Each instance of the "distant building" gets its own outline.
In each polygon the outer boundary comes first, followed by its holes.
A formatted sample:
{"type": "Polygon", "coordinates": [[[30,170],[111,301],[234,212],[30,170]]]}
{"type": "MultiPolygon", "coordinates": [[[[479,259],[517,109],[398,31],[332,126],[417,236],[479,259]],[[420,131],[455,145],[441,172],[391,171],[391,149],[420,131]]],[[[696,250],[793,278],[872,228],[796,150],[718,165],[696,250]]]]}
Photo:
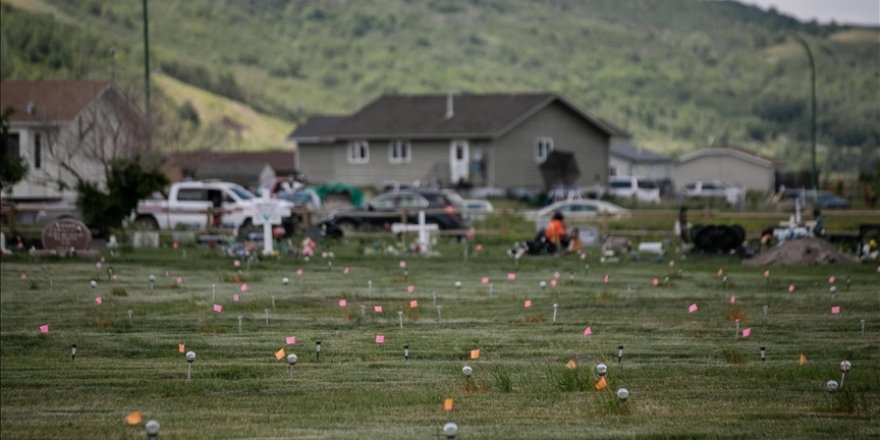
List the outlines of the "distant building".
{"type": "Polygon", "coordinates": [[[625,176],[648,177],[659,181],[671,178],[675,163],[675,158],[659,154],[624,139],[615,139],[611,142],[610,159],[610,174],[617,176],[625,176]]]}
{"type": "Polygon", "coordinates": [[[676,189],[680,191],[688,182],[699,180],[719,180],[728,185],[749,191],[770,192],[774,190],[775,184],[775,162],[771,159],[738,147],[719,147],[702,149],[680,156],[676,163],[673,178],[676,189]]]}
{"type": "Polygon", "coordinates": [[[75,200],[77,175],[102,186],[105,182],[104,166],[114,158],[126,157],[140,152],[146,145],[146,120],[143,114],[108,81],[2,81],[0,85],[0,110],[14,108],[10,123],[10,138],[6,153],[23,157],[28,165],[29,171],[25,179],[12,187],[11,192],[2,196],[22,200],[47,200],[60,199],[75,200]]]}
{"type": "Polygon", "coordinates": [[[200,180],[213,179],[233,182],[253,190],[272,182],[277,178],[290,177],[295,173],[294,158],[294,152],[280,150],[252,152],[222,152],[206,150],[199,151],[175,153],[167,156],[162,164],[161,169],[172,182],[188,179],[195,179],[200,180]]]}
{"type": "Polygon", "coordinates": [[[350,116],[314,116],[298,127],[289,137],[297,143],[297,165],[300,172],[314,180],[343,181],[356,185],[377,187],[388,181],[443,186],[467,185],[509,188],[528,186],[544,187],[544,181],[539,166],[553,150],[573,153],[580,173],[576,186],[607,184],[610,138],[623,134],[620,130],[581,109],[560,95],[549,93],[515,94],[399,95],[380,97],[350,116]]]}

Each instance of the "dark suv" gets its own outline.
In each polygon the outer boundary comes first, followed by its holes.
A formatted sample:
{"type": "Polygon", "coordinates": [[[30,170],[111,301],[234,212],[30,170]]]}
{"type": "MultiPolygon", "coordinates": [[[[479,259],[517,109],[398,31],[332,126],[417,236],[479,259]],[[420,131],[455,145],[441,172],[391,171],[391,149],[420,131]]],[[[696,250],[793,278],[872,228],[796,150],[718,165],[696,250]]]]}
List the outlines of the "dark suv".
{"type": "Polygon", "coordinates": [[[388,231],[393,223],[401,223],[404,216],[407,223],[416,223],[418,219],[418,212],[425,210],[427,223],[436,223],[441,230],[461,230],[469,228],[462,216],[464,201],[458,194],[450,190],[428,189],[410,189],[385,193],[372,198],[364,209],[339,212],[331,215],[324,221],[328,236],[341,236],[357,230],[388,231]]]}

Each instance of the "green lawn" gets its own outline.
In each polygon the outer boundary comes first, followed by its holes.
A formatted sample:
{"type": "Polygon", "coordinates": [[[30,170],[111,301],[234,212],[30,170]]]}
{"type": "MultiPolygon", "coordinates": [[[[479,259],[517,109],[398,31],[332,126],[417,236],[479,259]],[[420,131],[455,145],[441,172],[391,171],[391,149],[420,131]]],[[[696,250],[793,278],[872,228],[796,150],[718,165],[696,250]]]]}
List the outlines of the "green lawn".
{"type": "Polygon", "coordinates": [[[363,255],[363,244],[335,245],[332,269],[320,258],[267,260],[240,267],[249,291],[241,293],[233,260],[204,249],[146,251],[106,257],[119,279],[109,283],[106,269],[84,260],[56,261],[3,257],[0,302],[0,400],[3,438],[145,438],[143,426],[126,426],[124,417],[136,409],[161,423],[161,438],[441,438],[440,428],[449,418],[460,425],[460,438],[878,438],[880,434],[880,277],[876,264],[840,267],[773,268],[768,284],[758,269],[742,267],[736,259],[675,258],[676,266],[654,261],[600,265],[594,248],[587,257],[526,257],[516,269],[503,244],[490,244],[464,262],[461,244],[441,242],[438,257],[363,255]],[[830,379],[840,380],[839,362],[845,358],[854,364],[841,390],[830,400],[824,384],[830,379]],[[300,356],[292,382],[285,362],[276,361],[272,353],[282,347],[300,356]],[[186,381],[186,363],[176,344],[197,352],[192,381],[186,381]],[[596,391],[594,365],[608,363],[608,389],[596,391]],[[613,394],[624,385],[632,397],[621,405],[613,394]],[[736,319],[752,332],[749,338],[735,337],[736,319]],[[837,298],[830,296],[827,276],[837,277],[837,298]],[[448,396],[455,400],[455,412],[445,414],[442,404],[448,396]],[[715,273],[721,266],[729,274],[726,290],[715,273]],[[473,378],[467,381],[459,371],[466,363],[474,368],[473,378]],[[652,278],[669,276],[669,286],[652,287],[652,278]],[[223,313],[212,313],[212,284],[223,313]],[[538,287],[559,272],[558,287],[538,287]],[[321,361],[315,359],[314,341],[322,341],[321,361]],[[623,363],[616,362],[617,345],[624,345],[623,363]],[[71,343],[79,348],[75,362],[68,357],[71,343]],[[481,348],[480,360],[467,359],[473,348],[481,348]],[[759,360],[760,346],[767,346],[767,362],[759,360]],[[410,345],[411,359],[403,360],[403,344],[410,345]],[[154,291],[147,282],[150,273],[158,277],[154,291]],[[398,267],[401,258],[408,262],[408,276],[398,267]],[[285,346],[286,336],[296,336],[297,345],[285,346]],[[490,277],[493,297],[480,279],[490,277]],[[384,347],[374,343],[377,333],[385,336],[384,347]],[[565,367],[570,358],[579,364],[574,371],[565,367]],[[443,310],[439,321],[432,294],[443,310]],[[404,311],[403,330],[398,325],[398,311],[404,311]],[[51,325],[48,335],[39,334],[43,324],[51,325]],[[841,306],[840,315],[831,315],[831,306],[841,306]],[[553,303],[560,305],[553,323],[553,303]],[[801,352],[809,361],[799,366],[801,352]],[[515,270],[516,282],[506,279],[515,270]]]}

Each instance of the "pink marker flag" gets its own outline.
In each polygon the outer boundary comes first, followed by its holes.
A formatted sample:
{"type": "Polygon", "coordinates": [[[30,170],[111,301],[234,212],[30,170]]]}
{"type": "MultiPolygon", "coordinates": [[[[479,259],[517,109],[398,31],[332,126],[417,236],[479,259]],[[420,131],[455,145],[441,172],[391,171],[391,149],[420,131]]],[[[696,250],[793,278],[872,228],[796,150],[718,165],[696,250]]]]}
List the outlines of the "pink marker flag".
{"type": "Polygon", "coordinates": [[[176,279],[176,282],[178,285],[182,285],[184,282],[184,278],[182,276],[178,276],[176,279]]]}
{"type": "Polygon", "coordinates": [[[241,264],[240,260],[236,259],[235,261],[234,259],[234,266],[235,268],[239,268],[241,265],[241,264]]]}
{"type": "Polygon", "coordinates": [[[383,309],[384,308],[380,305],[375,305],[373,308],[374,312],[377,313],[382,313],[383,309]]]}
{"type": "Polygon", "coordinates": [[[295,345],[296,343],[296,336],[287,336],[286,339],[286,344],[289,345],[295,345]]]}
{"type": "Polygon", "coordinates": [[[550,280],[550,283],[551,287],[556,287],[558,284],[558,282],[556,278],[554,278],[550,280]]]}
{"type": "Polygon", "coordinates": [[[345,268],[344,266],[343,273],[345,274],[349,274],[350,268],[346,266],[345,268]]]}
{"type": "Polygon", "coordinates": [[[731,295],[729,299],[730,304],[735,304],[736,302],[736,297],[735,295],[731,295]]]}
{"type": "Polygon", "coordinates": [[[241,292],[244,293],[248,291],[248,286],[245,282],[244,284],[241,284],[240,289],[241,292]]]}
{"type": "Polygon", "coordinates": [[[176,250],[177,249],[179,248],[179,243],[175,241],[174,243],[173,241],[172,248],[176,250]]]}
{"type": "Polygon", "coordinates": [[[101,305],[103,302],[103,298],[101,296],[97,296],[95,299],[95,302],[97,305],[101,305]]]}
{"type": "Polygon", "coordinates": [[[296,273],[298,276],[302,276],[303,274],[303,269],[299,268],[300,269],[297,269],[296,273]]]}
{"type": "Polygon", "coordinates": [[[241,299],[239,294],[234,294],[233,297],[233,301],[237,303],[238,301],[239,303],[241,299]]]}
{"type": "Polygon", "coordinates": [[[339,299],[338,304],[339,307],[343,307],[341,308],[347,307],[347,300],[345,299],[339,299]]]}
{"type": "Polygon", "coordinates": [[[585,327],[583,331],[583,336],[589,336],[592,334],[592,330],[590,326],[586,327],[585,327]]]}
{"type": "Polygon", "coordinates": [[[408,294],[412,294],[414,291],[415,290],[415,286],[414,285],[410,285],[408,286],[407,287],[407,292],[408,294]]]}
{"type": "Polygon", "coordinates": [[[483,249],[483,245],[481,244],[476,244],[475,247],[475,251],[477,252],[481,252],[483,249]]]}
{"type": "Polygon", "coordinates": [[[603,282],[606,284],[610,283],[609,282],[609,275],[607,274],[605,274],[603,278],[603,282]]]}
{"type": "Polygon", "coordinates": [[[418,306],[418,301],[416,300],[411,300],[409,304],[409,307],[412,308],[417,308],[418,306]]]}
{"type": "Polygon", "coordinates": [[[384,335],[376,335],[375,339],[375,343],[378,344],[384,344],[385,340],[385,339],[384,335]]]}
{"type": "Polygon", "coordinates": [[[834,284],[836,281],[836,277],[834,275],[830,275],[832,276],[829,276],[828,281],[829,284],[834,284]]]}
{"type": "Polygon", "coordinates": [[[23,280],[27,280],[28,278],[28,276],[26,272],[22,272],[20,275],[20,279],[23,280]]]}
{"type": "Polygon", "coordinates": [[[213,311],[217,313],[221,313],[223,309],[222,305],[218,304],[214,304],[213,307],[213,311]]]}
{"type": "Polygon", "coordinates": [[[401,269],[405,269],[407,266],[407,265],[406,261],[402,260],[399,262],[399,266],[401,269]]]}
{"type": "Polygon", "coordinates": [[[512,272],[507,274],[507,279],[510,281],[515,281],[516,279],[516,274],[512,272]]]}
{"type": "Polygon", "coordinates": [[[489,277],[482,277],[481,280],[481,284],[489,284],[489,277]]]}
{"type": "Polygon", "coordinates": [[[656,277],[652,279],[652,286],[656,287],[659,286],[660,282],[659,278],[656,277]]]}
{"type": "Polygon", "coordinates": [[[556,271],[555,273],[554,271],[553,278],[555,279],[559,279],[561,275],[560,276],[560,272],[556,271]]]}
{"type": "Polygon", "coordinates": [[[745,338],[749,337],[751,333],[751,328],[744,328],[742,331],[742,337],[745,338]]]}
{"type": "Polygon", "coordinates": [[[43,334],[48,334],[49,332],[49,324],[44,324],[46,325],[41,325],[39,328],[40,333],[43,334]]]}
{"type": "Polygon", "coordinates": [[[525,300],[524,304],[524,308],[530,308],[532,305],[532,301],[530,300],[525,300]]]}
{"type": "Polygon", "coordinates": [[[793,283],[788,286],[788,292],[791,293],[795,292],[796,287],[795,286],[793,283]]]}
{"type": "Polygon", "coordinates": [[[831,309],[831,314],[839,314],[841,310],[840,306],[832,306],[831,309]]]}
{"type": "Polygon", "coordinates": [[[698,309],[698,307],[696,303],[689,305],[688,311],[689,313],[693,313],[697,311],[698,309]]]}
{"type": "Polygon", "coordinates": [[[763,275],[765,278],[769,278],[770,276],[770,271],[769,269],[764,271],[763,275]]]}

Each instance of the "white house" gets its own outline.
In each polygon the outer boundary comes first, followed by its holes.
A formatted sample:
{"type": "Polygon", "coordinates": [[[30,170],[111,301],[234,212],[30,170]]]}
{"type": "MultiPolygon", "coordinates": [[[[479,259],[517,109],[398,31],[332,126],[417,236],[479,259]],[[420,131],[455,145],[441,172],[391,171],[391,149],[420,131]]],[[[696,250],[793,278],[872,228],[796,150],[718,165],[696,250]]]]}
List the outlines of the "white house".
{"type": "Polygon", "coordinates": [[[675,164],[674,158],[659,154],[623,139],[613,139],[610,146],[610,174],[616,176],[631,176],[652,178],[660,181],[671,178],[675,164]]]}
{"type": "Polygon", "coordinates": [[[746,191],[770,192],[774,190],[775,176],[775,162],[768,158],[737,147],[718,147],[698,150],[681,156],[676,163],[673,179],[676,189],[680,190],[689,182],[697,180],[719,180],[730,186],[740,188],[746,191]]]}
{"type": "Polygon", "coordinates": [[[146,146],[146,120],[140,111],[108,81],[2,81],[0,85],[0,109],[14,108],[10,121],[10,136],[5,153],[24,157],[30,171],[25,178],[2,196],[22,201],[75,200],[77,176],[86,180],[103,184],[105,180],[104,167],[114,158],[127,157],[140,151],[146,146]]]}

